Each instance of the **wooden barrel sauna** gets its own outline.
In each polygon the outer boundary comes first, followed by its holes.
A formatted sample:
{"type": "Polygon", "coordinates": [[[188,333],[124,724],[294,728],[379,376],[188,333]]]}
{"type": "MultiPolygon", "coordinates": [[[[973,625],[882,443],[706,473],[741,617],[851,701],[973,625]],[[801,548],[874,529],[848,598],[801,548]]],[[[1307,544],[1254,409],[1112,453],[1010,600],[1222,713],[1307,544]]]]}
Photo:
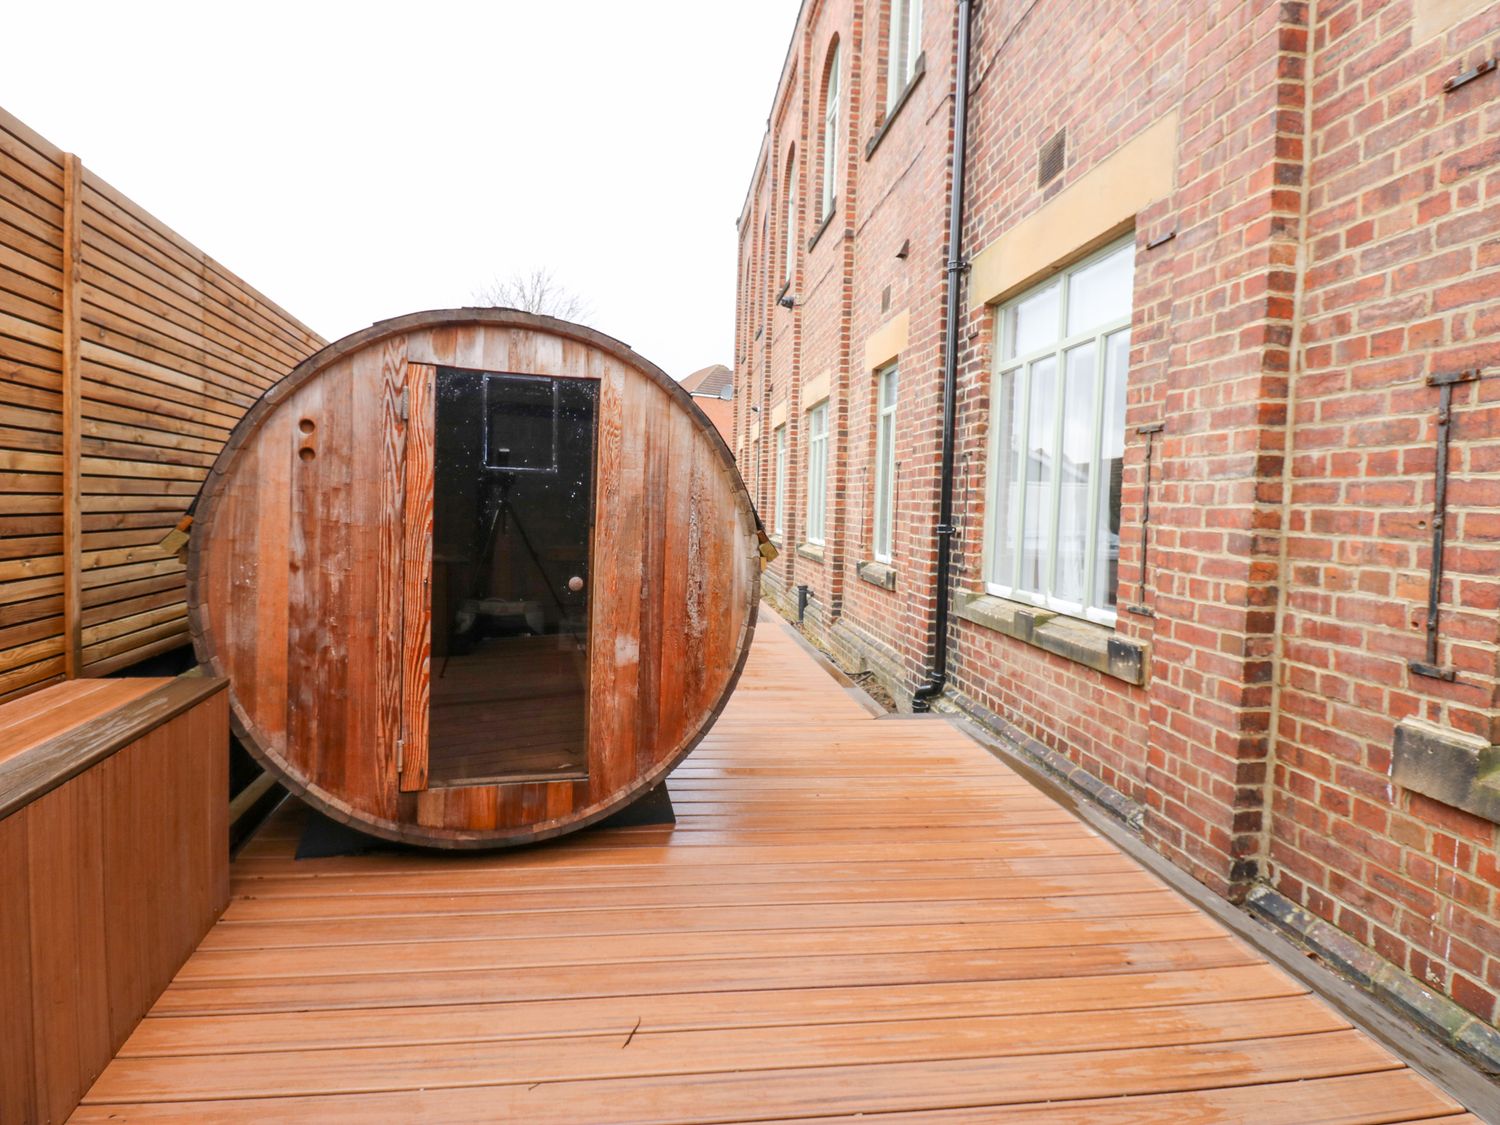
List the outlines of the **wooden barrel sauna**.
{"type": "Polygon", "coordinates": [[[266,394],[239,423],[203,488],[189,548],[189,610],[199,661],[229,680],[232,721],[248,748],[294,792],[331,817],[389,840],[449,848],[493,847],[541,840],[598,821],[656,785],[703,738],[734,687],[748,652],[759,592],[757,521],[732,457],[716,430],[676,382],[620,342],[578,325],[512,310],[463,309],[420,313],[377,324],[315,353],[266,394]]]}

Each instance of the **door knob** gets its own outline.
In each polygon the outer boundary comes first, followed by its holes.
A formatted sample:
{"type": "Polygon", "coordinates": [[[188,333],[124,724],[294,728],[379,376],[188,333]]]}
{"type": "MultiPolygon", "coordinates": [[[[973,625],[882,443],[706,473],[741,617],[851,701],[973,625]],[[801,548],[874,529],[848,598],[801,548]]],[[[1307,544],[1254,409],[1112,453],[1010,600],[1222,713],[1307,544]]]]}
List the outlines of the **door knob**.
{"type": "Polygon", "coordinates": [[[579,576],[573,576],[568,581],[567,586],[570,591],[576,593],[581,591],[584,586],[584,580],[579,576]]]}

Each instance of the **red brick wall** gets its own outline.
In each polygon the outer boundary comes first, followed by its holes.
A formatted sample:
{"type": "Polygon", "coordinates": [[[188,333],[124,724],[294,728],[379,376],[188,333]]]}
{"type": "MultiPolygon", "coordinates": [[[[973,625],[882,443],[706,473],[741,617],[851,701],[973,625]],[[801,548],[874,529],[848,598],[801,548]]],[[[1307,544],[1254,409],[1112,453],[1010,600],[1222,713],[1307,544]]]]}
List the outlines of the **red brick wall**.
{"type": "MultiPolygon", "coordinates": [[[[1271,321],[1283,323],[1288,310],[1272,307],[1271,289],[1288,281],[1271,270],[1287,232],[1267,218],[1297,206],[1269,175],[1285,123],[1275,120],[1287,28],[1284,13],[1298,6],[1232,3],[1137,5],[1128,19],[1109,3],[1076,4],[1021,19],[1025,5],[1001,5],[980,14],[977,58],[1004,39],[1009,57],[982,65],[974,105],[968,246],[981,248],[1074,183],[1156,119],[1174,109],[1181,115],[1177,192],[1136,220],[1137,270],[1122,528],[1120,604],[1149,604],[1155,619],[1121,614],[1116,632],[1152,645],[1153,678],[1144,691],[966,623],[956,627],[955,680],[962,690],[1147,807],[1147,831],[1154,845],[1221,892],[1242,890],[1247,872],[1240,861],[1258,847],[1270,685],[1263,683],[1274,600],[1274,538],[1263,533],[1263,488],[1280,470],[1278,400],[1284,397],[1285,344],[1275,349],[1271,321]],[[1156,439],[1152,553],[1146,591],[1140,584],[1141,503],[1146,441],[1137,429],[1170,418],[1167,432],[1156,439]],[[1065,126],[1070,152],[1063,176],[1038,189],[1036,154],[1041,143],[1065,126]],[[1176,230],[1176,238],[1154,250],[1147,242],[1176,230]],[[1089,44],[1089,50],[1058,50],[1057,42],[1089,44]],[[1232,207],[1224,199],[1224,184],[1236,184],[1232,207]],[[1148,44],[1152,66],[1139,65],[1148,44]]],[[[964,442],[960,481],[967,508],[963,585],[979,591],[992,312],[971,316],[964,379],[964,442]]]]}
{"type": "Polygon", "coordinates": [[[1162,474],[1157,506],[1155,619],[1147,779],[1148,835],[1156,846],[1211,886],[1233,895],[1243,893],[1258,873],[1269,752],[1289,356],[1294,315],[1306,96],[1306,4],[1218,4],[1215,13],[1190,21],[1185,37],[1191,81],[1184,97],[1174,241],[1167,246],[1178,272],[1172,288],[1161,450],[1162,474]]]}
{"type": "MultiPolygon", "coordinates": [[[[978,6],[974,34],[964,251],[971,256],[1047,205],[1167,113],[1178,115],[1173,190],[1135,217],[1136,269],[1121,531],[1119,605],[1149,605],[1154,617],[1120,612],[1115,634],[1150,647],[1150,679],[1140,688],[962,619],[950,631],[950,700],[994,712],[1142,805],[1148,842],[1211,887],[1233,897],[1264,881],[1492,1021],[1500,979],[1495,826],[1390,784],[1394,723],[1413,715],[1500,741],[1500,374],[1457,391],[1440,658],[1459,670],[1454,684],[1411,676],[1405,661],[1421,654],[1430,545],[1435,402],[1426,374],[1500,360],[1500,72],[1444,95],[1443,80],[1500,52],[1500,1],[1438,38],[1413,43],[1412,0],[1211,0],[1186,6],[1171,0],[991,0],[978,6]],[[1061,177],[1037,187],[1037,147],[1065,125],[1069,152],[1061,177]],[[1147,426],[1156,422],[1145,582],[1141,582],[1147,426]]],[[[838,214],[815,244],[817,181],[800,156],[801,228],[793,311],[778,308],[779,255],[770,289],[742,294],[737,444],[767,514],[775,459],[770,416],[786,400],[791,440],[788,534],[766,585],[774,598],[805,582],[814,593],[809,621],[836,649],[877,669],[903,702],[925,677],[931,655],[956,4],[926,0],[922,38],[925,72],[890,125],[883,121],[885,3],[810,0],[803,9],[742,224],[742,279],[758,272],[760,218],[768,207],[778,256],[781,161],[792,138],[800,155],[816,149],[824,53],[833,34],[843,42],[847,179],[838,214]],[[898,412],[894,591],[861,580],[856,564],[871,557],[875,388],[864,344],[903,309],[910,317],[898,412]],[[831,372],[828,543],[821,562],[802,555],[805,465],[802,383],[831,372]],[[757,429],[764,461],[745,462],[757,429]]],[[[954,588],[980,593],[994,310],[983,307],[960,324],[954,588]]]]}
{"type": "MultiPolygon", "coordinates": [[[[927,3],[923,11],[921,73],[888,121],[885,109],[887,5],[873,5],[865,68],[872,76],[855,146],[855,167],[859,178],[851,320],[851,406],[848,429],[851,454],[846,499],[849,510],[846,589],[840,621],[841,634],[909,686],[920,680],[927,661],[935,554],[931,532],[941,413],[940,383],[949,168],[954,12],[950,4],[927,3]],[[873,561],[877,395],[875,371],[866,360],[865,341],[904,313],[907,318],[907,346],[899,356],[892,544],[895,590],[859,579],[856,564],[873,561]]],[[[889,356],[874,356],[873,363],[882,366],[889,356]]]]}
{"type": "Polygon", "coordinates": [[[762,298],[742,307],[739,336],[748,341],[736,370],[751,391],[737,398],[744,464],[752,464],[753,490],[769,525],[774,523],[774,416],[782,409],[788,421],[788,468],[783,554],[768,572],[766,586],[774,595],[800,582],[811,587],[813,619],[833,623],[841,611],[852,547],[845,525],[862,510],[847,478],[856,442],[850,411],[858,408],[856,391],[850,385],[856,213],[866,125],[862,118],[864,4],[833,1],[807,4],[793,38],[772,114],[772,128],[755,173],[764,185],[752,194],[740,219],[742,263],[746,242],[768,211],[771,217],[769,287],[762,298]],[[823,558],[795,550],[806,538],[806,409],[816,404],[803,398],[803,385],[828,376],[829,436],[823,558]],[[828,162],[823,151],[822,117],[830,47],[838,41],[843,112],[837,153],[828,162]],[[783,241],[785,158],[795,145],[796,223],[794,278],[784,291],[783,241]],[[822,175],[830,165],[840,182],[835,213],[825,221],[822,212],[822,175]],[[751,438],[755,432],[763,433],[757,448],[751,438]],[[793,307],[778,302],[785,291],[793,307]]]}
{"type": "Polygon", "coordinates": [[[1364,4],[1319,0],[1314,42],[1312,122],[1301,367],[1295,389],[1275,787],[1268,855],[1276,888],[1486,1019],[1494,1020],[1500,972],[1495,825],[1391,785],[1393,725],[1404,717],[1424,718],[1498,741],[1496,655],[1500,624],[1500,376],[1455,390],[1439,661],[1458,670],[1453,684],[1411,674],[1406,661],[1423,659],[1432,529],[1437,392],[1423,381],[1428,374],[1500,364],[1500,75],[1493,74],[1445,95],[1443,81],[1500,53],[1500,4],[1427,43],[1413,43],[1412,3],[1364,4]]]}

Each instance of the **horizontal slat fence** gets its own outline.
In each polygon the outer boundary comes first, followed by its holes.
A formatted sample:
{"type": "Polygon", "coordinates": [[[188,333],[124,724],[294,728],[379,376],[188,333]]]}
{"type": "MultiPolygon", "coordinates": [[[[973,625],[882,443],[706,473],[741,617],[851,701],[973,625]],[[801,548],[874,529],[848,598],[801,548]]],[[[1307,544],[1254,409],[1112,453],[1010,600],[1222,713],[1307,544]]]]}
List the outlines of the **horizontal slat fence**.
{"type": "Polygon", "coordinates": [[[68,676],[107,674],[187,642],[184,567],[157,545],[187,509],[233,425],[264,390],[324,343],[317,335],[11,116],[0,110],[0,701],[68,676]]]}

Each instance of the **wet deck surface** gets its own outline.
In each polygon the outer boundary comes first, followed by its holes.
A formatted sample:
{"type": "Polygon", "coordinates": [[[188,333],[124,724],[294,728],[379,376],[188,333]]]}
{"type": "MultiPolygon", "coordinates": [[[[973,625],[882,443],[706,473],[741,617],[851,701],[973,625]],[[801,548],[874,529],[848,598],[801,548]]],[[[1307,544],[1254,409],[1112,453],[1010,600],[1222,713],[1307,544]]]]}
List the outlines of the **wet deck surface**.
{"type": "Polygon", "coordinates": [[[873,719],[766,614],[743,682],[712,734],[671,780],[678,826],[595,831],[530,850],[485,856],[397,854],[295,861],[299,811],[285,808],[235,861],[231,907],[88,1095],[74,1121],[676,1123],[792,1120],[910,1122],[1322,1122],[1471,1121],[1454,1102],[943,719],[873,719]]]}

